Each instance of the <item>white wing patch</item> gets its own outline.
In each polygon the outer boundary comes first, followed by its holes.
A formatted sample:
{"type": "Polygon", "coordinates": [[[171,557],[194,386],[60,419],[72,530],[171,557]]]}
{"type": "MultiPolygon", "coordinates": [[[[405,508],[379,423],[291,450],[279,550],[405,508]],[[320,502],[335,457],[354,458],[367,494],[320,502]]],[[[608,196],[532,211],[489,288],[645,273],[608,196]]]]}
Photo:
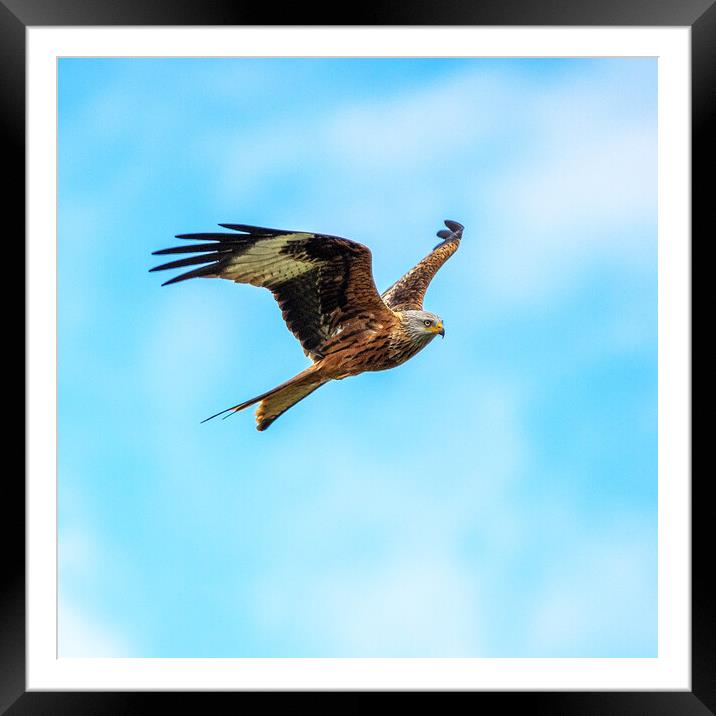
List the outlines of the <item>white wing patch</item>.
{"type": "Polygon", "coordinates": [[[261,240],[238,256],[232,258],[228,265],[224,270],[224,277],[235,281],[251,283],[257,285],[265,285],[273,280],[287,281],[309,272],[316,264],[308,260],[303,262],[293,255],[281,255],[281,250],[290,243],[308,238],[311,234],[296,233],[261,240]]]}

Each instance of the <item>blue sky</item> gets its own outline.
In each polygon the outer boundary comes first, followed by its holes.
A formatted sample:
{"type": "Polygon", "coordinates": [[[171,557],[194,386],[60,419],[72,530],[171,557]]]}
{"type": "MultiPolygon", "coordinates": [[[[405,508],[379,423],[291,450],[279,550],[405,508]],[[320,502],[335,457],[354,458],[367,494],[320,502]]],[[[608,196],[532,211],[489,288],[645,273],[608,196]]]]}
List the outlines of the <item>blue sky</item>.
{"type": "Polygon", "coordinates": [[[59,63],[59,631],[61,656],[206,657],[612,657],[657,656],[657,214],[656,61],[648,59],[515,60],[175,59],[62,59],[59,63]],[[306,366],[305,357],[268,292],[223,281],[195,281],[162,288],[151,251],[175,244],[174,233],[211,230],[222,221],[341,234],[372,247],[376,282],[382,291],[430,250],[444,217],[466,225],[461,250],[444,266],[427,293],[426,308],[443,316],[447,335],[400,368],[327,385],[258,434],[251,412],[201,425],[202,418],[277,385],[306,366]]]}

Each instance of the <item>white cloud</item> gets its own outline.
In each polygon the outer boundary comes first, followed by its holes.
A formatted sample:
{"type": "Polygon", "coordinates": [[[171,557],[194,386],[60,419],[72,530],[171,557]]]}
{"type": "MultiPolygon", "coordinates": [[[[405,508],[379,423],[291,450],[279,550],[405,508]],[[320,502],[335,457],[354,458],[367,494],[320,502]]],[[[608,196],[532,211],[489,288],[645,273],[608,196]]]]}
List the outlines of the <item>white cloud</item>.
{"type": "Polygon", "coordinates": [[[655,219],[656,199],[656,135],[652,128],[625,126],[609,133],[590,126],[589,136],[584,136],[577,146],[574,142],[568,152],[559,143],[549,144],[543,148],[541,158],[516,172],[502,177],[502,185],[494,191],[494,196],[506,204],[503,209],[506,216],[517,215],[521,223],[533,230],[540,240],[540,246],[561,245],[595,239],[579,228],[586,226],[590,229],[596,225],[604,228],[606,241],[613,240],[608,229],[625,225],[630,226],[655,219]]]}
{"type": "Polygon", "coordinates": [[[472,70],[457,74],[445,81],[435,82],[410,93],[392,97],[388,100],[366,102],[338,108],[326,120],[326,141],[328,154],[354,171],[374,171],[378,168],[395,167],[402,173],[435,169],[431,164],[447,156],[452,156],[464,149],[473,149],[486,141],[497,130],[498,114],[492,109],[507,99],[504,86],[494,76],[472,70]]]}
{"type": "MultiPolygon", "coordinates": [[[[72,528],[60,528],[58,541],[60,547],[58,555],[60,572],[64,575],[90,573],[98,567],[98,558],[94,543],[83,530],[79,530],[76,526],[72,528]]],[[[68,509],[65,507],[65,516],[68,509]]]]}
{"type": "Polygon", "coordinates": [[[96,526],[98,514],[92,512],[92,502],[72,479],[72,474],[61,469],[60,510],[60,523],[58,527],[58,656],[63,657],[104,657],[133,656],[138,652],[127,630],[112,622],[106,614],[98,611],[99,602],[94,599],[97,589],[107,587],[107,579],[117,585],[127,581],[128,568],[122,551],[116,547],[110,550],[104,541],[101,529],[96,526]]]}
{"type": "Polygon", "coordinates": [[[63,658],[96,658],[127,657],[135,655],[125,635],[121,634],[117,629],[89,614],[86,609],[65,599],[61,599],[59,603],[58,616],[58,657],[63,658]]]}
{"type": "MultiPolygon", "coordinates": [[[[208,394],[212,392],[221,394],[221,387],[228,384],[233,370],[243,372],[249,351],[232,350],[233,344],[243,336],[251,337],[251,322],[254,317],[251,307],[257,289],[245,290],[243,297],[219,290],[222,282],[211,291],[206,280],[182,285],[180,290],[165,289],[153,315],[145,317],[146,332],[142,334],[142,370],[138,372],[145,384],[146,394],[153,398],[152,411],[157,416],[168,416],[178,412],[187,415],[196,415],[198,422],[208,394]],[[237,310],[230,297],[241,303],[241,310],[237,310]],[[196,370],[201,366],[205,367],[199,375],[196,370]]],[[[226,396],[230,402],[234,397],[226,396]]]]}
{"type": "MultiPolygon", "coordinates": [[[[607,261],[638,270],[650,269],[656,222],[656,116],[644,98],[631,100],[623,85],[629,78],[648,87],[644,66],[597,64],[586,87],[581,73],[552,84],[479,68],[460,71],[451,78],[391,97],[378,97],[327,108],[315,119],[288,117],[258,130],[242,130],[214,143],[218,195],[225,201],[245,203],[284,178],[300,196],[308,228],[318,228],[324,222],[338,232],[343,225],[366,243],[381,242],[378,261],[398,265],[406,244],[386,238],[404,232],[431,235],[435,221],[447,211],[457,210],[468,229],[467,237],[480,244],[473,264],[461,263],[471,279],[482,283],[492,299],[509,306],[526,306],[563,295],[595,261],[607,261]],[[504,158],[499,164],[488,159],[495,150],[504,158]]],[[[292,224],[304,218],[291,213],[292,224]]],[[[293,205],[290,192],[285,203],[293,205]]]]}
{"type": "MultiPolygon", "coordinates": [[[[508,385],[484,385],[484,399],[472,407],[468,430],[448,431],[435,441],[435,427],[415,425],[410,437],[395,435],[379,456],[348,439],[339,431],[321,436],[333,445],[329,453],[317,450],[310,469],[311,490],[302,488],[286,513],[276,520],[270,538],[272,559],[251,588],[250,600],[254,605],[253,620],[271,642],[271,634],[292,634],[311,654],[327,656],[473,656],[485,653],[484,629],[490,618],[490,609],[482,591],[492,575],[505,567],[495,556],[511,552],[523,537],[523,526],[511,521],[505,502],[527,456],[516,391],[508,385]],[[453,455],[465,454],[452,445],[474,439],[477,433],[490,442],[491,450],[476,450],[470,461],[454,462],[453,455]],[[412,449],[426,455],[425,471],[404,469],[403,451],[412,449]],[[479,570],[467,546],[476,540],[491,547],[478,558],[479,570]],[[435,474],[443,474],[436,484],[435,474]]],[[[289,446],[282,454],[272,455],[268,474],[289,474],[292,452],[289,446]]]]}
{"type": "Polygon", "coordinates": [[[563,295],[594,263],[605,262],[643,273],[654,268],[657,209],[657,145],[656,114],[634,109],[630,113],[614,106],[622,102],[622,76],[607,73],[601,86],[587,94],[583,88],[567,86],[541,97],[536,104],[533,132],[526,145],[524,161],[510,164],[491,181],[487,196],[491,208],[493,233],[487,243],[483,277],[492,296],[508,304],[529,305],[563,295]]]}
{"type": "Polygon", "coordinates": [[[287,593],[282,586],[283,579],[298,575],[276,575],[266,584],[257,609],[257,617],[271,630],[303,631],[302,642],[313,646],[317,655],[364,657],[452,657],[473,655],[480,650],[480,617],[485,611],[474,583],[448,553],[432,552],[409,556],[393,554],[364,569],[325,571],[316,578],[301,580],[298,593],[292,593],[297,600],[289,605],[281,597],[287,593]]]}
{"type": "Polygon", "coordinates": [[[614,520],[615,524],[581,538],[575,536],[559,564],[552,565],[545,580],[545,588],[534,595],[535,603],[527,639],[532,654],[544,656],[656,656],[656,583],[655,546],[649,537],[652,531],[646,531],[633,521],[614,520]]]}
{"type": "Polygon", "coordinates": [[[482,72],[469,71],[458,74],[449,80],[395,96],[337,105],[308,118],[289,115],[259,128],[243,128],[202,143],[204,151],[220,165],[220,186],[260,182],[280,170],[295,168],[311,169],[323,164],[349,168],[346,174],[369,172],[388,167],[399,169],[401,173],[412,173],[418,165],[423,171],[432,168],[424,163],[488,140],[498,121],[498,116],[484,100],[488,96],[492,103],[507,95],[495,77],[485,77],[482,72]]]}

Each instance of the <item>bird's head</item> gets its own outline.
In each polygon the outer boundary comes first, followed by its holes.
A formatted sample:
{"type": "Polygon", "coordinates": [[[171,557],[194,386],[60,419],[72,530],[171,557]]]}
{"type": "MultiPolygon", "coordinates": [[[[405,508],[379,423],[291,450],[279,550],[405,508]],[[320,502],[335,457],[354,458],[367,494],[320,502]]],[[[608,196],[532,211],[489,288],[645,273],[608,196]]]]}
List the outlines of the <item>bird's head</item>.
{"type": "Polygon", "coordinates": [[[442,319],[434,313],[418,310],[407,310],[403,312],[403,320],[406,327],[411,336],[417,341],[424,342],[433,338],[437,335],[444,337],[445,333],[442,319]]]}

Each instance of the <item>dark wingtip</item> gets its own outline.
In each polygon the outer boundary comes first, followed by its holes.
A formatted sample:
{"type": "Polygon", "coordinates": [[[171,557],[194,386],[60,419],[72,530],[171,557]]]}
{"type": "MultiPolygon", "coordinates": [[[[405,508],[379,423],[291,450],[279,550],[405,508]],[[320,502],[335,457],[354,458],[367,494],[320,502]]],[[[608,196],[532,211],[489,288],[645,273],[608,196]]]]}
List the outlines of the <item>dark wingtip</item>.
{"type": "Polygon", "coordinates": [[[231,407],[223,410],[199,422],[201,424],[205,423],[217,417],[228,413],[224,418],[229,417],[236,412],[237,405],[231,407]]]}
{"type": "Polygon", "coordinates": [[[244,224],[228,223],[220,223],[218,225],[236,232],[239,232],[251,235],[266,236],[270,236],[282,233],[293,233],[291,232],[287,232],[277,229],[244,224]]]}
{"type": "MultiPolygon", "coordinates": [[[[437,232],[437,236],[443,240],[443,242],[453,239],[461,240],[464,226],[457,222],[450,220],[444,220],[444,224],[449,229],[443,229],[437,232]]],[[[442,244],[438,244],[433,248],[437,248],[442,244]]]]}
{"type": "Polygon", "coordinates": [[[458,222],[450,220],[444,220],[444,223],[453,234],[461,236],[464,229],[464,226],[458,222]]]}

